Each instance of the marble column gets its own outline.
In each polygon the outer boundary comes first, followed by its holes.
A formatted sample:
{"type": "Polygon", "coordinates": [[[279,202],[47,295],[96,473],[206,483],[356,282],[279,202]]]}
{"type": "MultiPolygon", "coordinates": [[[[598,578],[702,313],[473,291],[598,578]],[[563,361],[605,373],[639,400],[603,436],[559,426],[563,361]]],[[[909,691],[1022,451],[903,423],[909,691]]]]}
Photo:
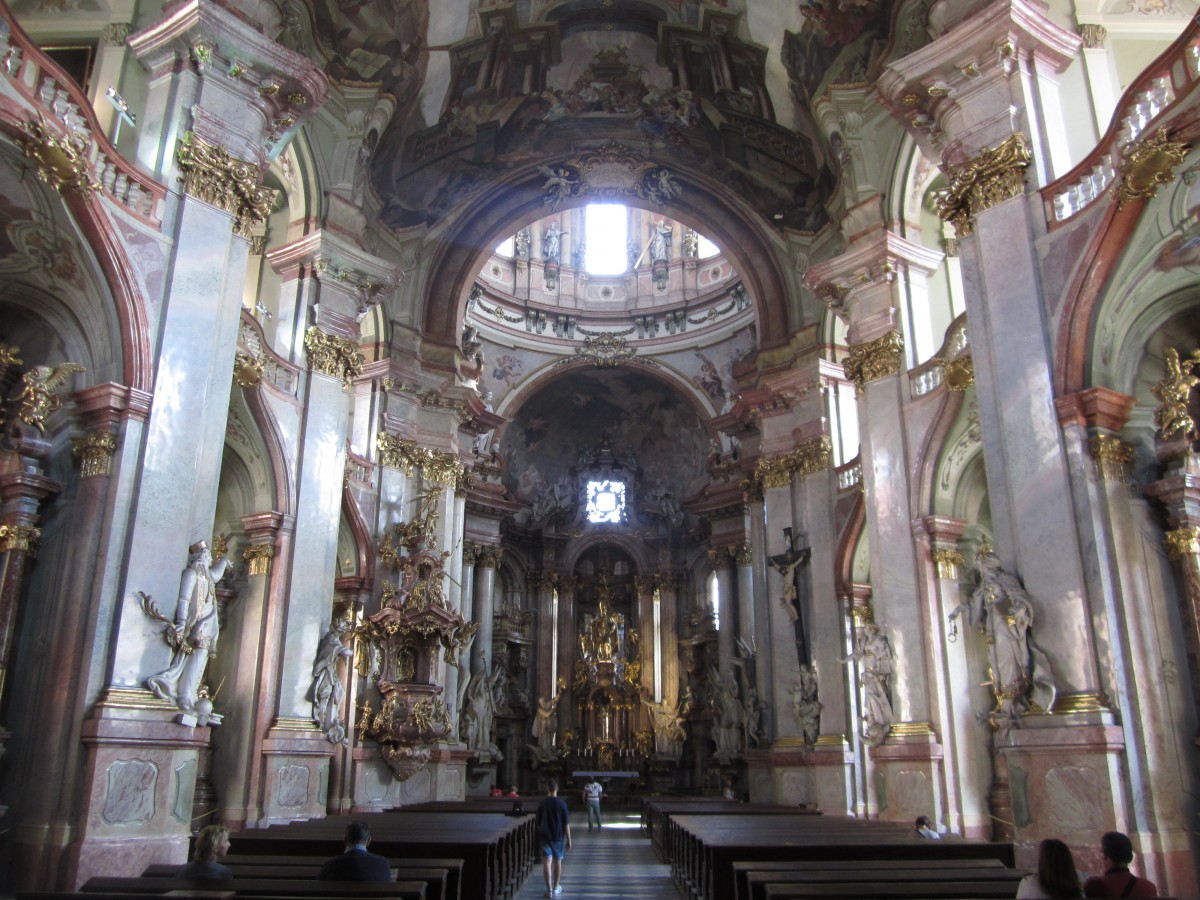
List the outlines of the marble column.
{"type": "Polygon", "coordinates": [[[736,567],[737,600],[738,602],[737,635],[746,646],[752,648],[756,647],[755,602],[753,587],[753,567],[754,557],[752,545],[748,542],[740,542],[729,549],[736,567]]]}
{"type": "Polygon", "coordinates": [[[502,546],[481,546],[478,558],[474,588],[474,620],[480,625],[476,640],[477,646],[486,652],[489,673],[494,663],[494,655],[492,650],[495,603],[494,593],[496,572],[502,562],[504,553],[502,546]]]}
{"type": "MultiPolygon", "coordinates": [[[[479,559],[485,547],[473,541],[464,540],[462,550],[461,572],[463,597],[472,597],[472,621],[479,624],[480,630],[476,634],[469,668],[472,674],[482,668],[484,664],[479,661],[478,650],[484,647],[480,640],[480,633],[483,627],[479,617],[479,600],[475,575],[479,559]]],[[[487,658],[490,663],[491,651],[489,642],[487,649],[487,658]]]]}
{"type": "Polygon", "coordinates": [[[218,820],[235,828],[257,824],[262,815],[261,777],[262,741],[273,721],[275,672],[279,659],[277,642],[263,637],[275,633],[268,623],[270,608],[285,606],[280,567],[275,562],[286,516],[276,511],[245,515],[241,519],[248,543],[240,552],[242,563],[247,566],[247,579],[235,605],[226,613],[225,642],[230,649],[222,656],[232,658],[222,695],[228,700],[222,706],[227,712],[213,760],[213,776],[221,806],[218,820]]]}
{"type": "Polygon", "coordinates": [[[932,583],[930,599],[931,668],[932,688],[936,699],[933,722],[944,749],[946,807],[940,825],[952,832],[979,839],[991,838],[991,825],[988,815],[987,794],[991,778],[990,754],[986,745],[978,741],[980,710],[973,705],[982,669],[969,663],[967,651],[970,637],[962,625],[950,626],[947,619],[961,602],[959,580],[966,572],[964,556],[957,546],[968,523],[944,516],[929,516],[924,519],[918,537],[924,569],[932,583]]]}
{"type": "Polygon", "coordinates": [[[1032,637],[1049,658],[1059,695],[1089,702],[1056,703],[1052,716],[1026,716],[1007,735],[994,737],[1011,790],[1019,863],[1031,862],[1038,839],[1068,833],[1068,843],[1095,845],[1106,823],[1072,805],[1074,778],[1087,779],[1088,809],[1120,809],[1130,789],[1121,763],[1122,739],[1096,701],[1101,686],[1083,546],[1072,483],[1070,447],[1065,443],[1053,396],[1054,361],[1044,335],[1052,330],[1035,247],[1044,229],[1039,204],[1030,204],[1028,187],[1046,183],[1066,169],[1066,141],[1055,134],[1063,127],[1055,77],[1069,65],[1079,48],[1080,38],[1055,24],[1044,6],[1022,0],[996,0],[960,23],[949,23],[933,42],[889,66],[880,82],[881,100],[933,159],[940,158],[950,186],[938,212],[955,227],[964,279],[969,334],[996,550],[1005,568],[1022,579],[1035,611],[1032,637]],[[945,90],[933,99],[923,87],[936,82],[945,90]],[[966,55],[981,62],[969,68],[960,64],[966,55]],[[903,99],[919,89],[915,106],[903,99]]]}

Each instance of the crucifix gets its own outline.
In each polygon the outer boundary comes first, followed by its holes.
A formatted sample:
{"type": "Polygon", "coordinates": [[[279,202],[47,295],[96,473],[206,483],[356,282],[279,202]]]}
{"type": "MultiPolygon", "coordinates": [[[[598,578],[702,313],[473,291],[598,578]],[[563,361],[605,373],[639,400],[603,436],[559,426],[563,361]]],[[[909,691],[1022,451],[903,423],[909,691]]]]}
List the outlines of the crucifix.
{"type": "MultiPolygon", "coordinates": [[[[786,552],[769,557],[769,562],[783,575],[784,585],[781,600],[794,626],[798,663],[805,664],[810,662],[810,656],[804,614],[808,608],[807,580],[800,577],[797,571],[809,561],[811,554],[811,547],[797,547],[792,528],[787,526],[783,531],[787,546],[786,552]]],[[[803,542],[803,533],[800,538],[803,542]]]]}

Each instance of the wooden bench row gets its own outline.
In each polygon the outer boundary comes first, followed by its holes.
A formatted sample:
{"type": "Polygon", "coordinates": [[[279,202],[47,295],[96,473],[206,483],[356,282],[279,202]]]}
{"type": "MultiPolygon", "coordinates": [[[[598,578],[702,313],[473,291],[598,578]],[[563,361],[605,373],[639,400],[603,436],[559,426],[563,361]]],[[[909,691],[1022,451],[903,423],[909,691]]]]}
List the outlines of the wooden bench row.
{"type": "MultiPolygon", "coordinates": [[[[868,859],[885,863],[910,859],[934,869],[943,860],[978,862],[994,860],[1010,869],[1013,863],[1012,845],[972,841],[932,841],[916,838],[909,825],[824,816],[771,814],[757,815],[748,812],[742,816],[669,814],[664,825],[665,859],[670,863],[674,881],[690,900],[726,900],[735,896],[734,864],[757,862],[821,862],[859,863],[868,859]]],[[[829,886],[834,897],[842,894],[829,886]]]]}
{"type": "Polygon", "coordinates": [[[534,838],[534,818],[531,814],[512,816],[490,809],[485,812],[473,811],[465,805],[455,806],[455,811],[410,809],[364,815],[336,816],[231,834],[231,850],[224,863],[250,856],[286,856],[306,858],[310,862],[329,858],[341,844],[346,825],[357,818],[369,822],[372,836],[371,850],[390,858],[422,859],[460,857],[463,863],[459,896],[484,900],[509,900],[533,866],[534,838]]]}

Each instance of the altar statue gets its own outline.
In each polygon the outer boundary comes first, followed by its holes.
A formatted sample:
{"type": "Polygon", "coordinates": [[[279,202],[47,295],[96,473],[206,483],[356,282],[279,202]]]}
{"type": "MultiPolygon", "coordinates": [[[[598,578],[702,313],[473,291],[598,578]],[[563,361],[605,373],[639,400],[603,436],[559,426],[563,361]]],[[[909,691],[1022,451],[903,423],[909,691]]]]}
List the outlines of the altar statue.
{"type": "Polygon", "coordinates": [[[987,636],[991,686],[997,704],[988,716],[989,725],[1004,736],[1029,708],[1032,702],[1049,711],[1057,695],[1048,658],[1030,639],[1034,608],[1016,576],[1002,569],[1000,558],[985,544],[976,555],[978,584],[965,601],[952,611],[949,618],[953,621],[966,611],[970,625],[977,628],[987,636]]]}
{"type": "Polygon", "coordinates": [[[214,563],[206,541],[199,541],[189,547],[188,565],[182,573],[176,609],[174,633],[168,640],[175,652],[169,667],[146,680],[146,686],[160,698],[175,703],[178,708],[186,712],[195,712],[200,689],[210,656],[215,653],[219,631],[216,584],[229,568],[228,556],[214,563]]]}

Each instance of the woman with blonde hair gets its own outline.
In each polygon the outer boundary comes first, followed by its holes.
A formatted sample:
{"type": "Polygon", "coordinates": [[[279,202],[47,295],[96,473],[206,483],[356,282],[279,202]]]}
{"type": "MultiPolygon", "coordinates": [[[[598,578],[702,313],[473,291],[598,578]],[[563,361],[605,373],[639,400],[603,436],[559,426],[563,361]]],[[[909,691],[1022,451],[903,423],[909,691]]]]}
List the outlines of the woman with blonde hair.
{"type": "Polygon", "coordinates": [[[196,839],[193,860],[182,867],[175,876],[180,879],[207,881],[232,881],[233,877],[232,872],[229,868],[217,862],[217,858],[225,855],[230,847],[228,826],[220,825],[209,825],[202,829],[196,839]]]}

